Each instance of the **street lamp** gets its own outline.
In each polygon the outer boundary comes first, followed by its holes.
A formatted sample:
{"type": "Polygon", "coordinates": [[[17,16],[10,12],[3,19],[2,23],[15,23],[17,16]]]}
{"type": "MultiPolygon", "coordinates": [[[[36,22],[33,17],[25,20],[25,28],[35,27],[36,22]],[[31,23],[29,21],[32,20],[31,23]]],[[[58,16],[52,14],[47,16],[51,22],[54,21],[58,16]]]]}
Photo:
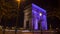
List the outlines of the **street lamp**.
{"type": "Polygon", "coordinates": [[[38,14],[41,16],[42,16],[42,13],[38,14]]]}
{"type": "Polygon", "coordinates": [[[19,2],[22,0],[15,0],[19,2]]]}
{"type": "Polygon", "coordinates": [[[16,0],[18,4],[18,8],[19,8],[21,0],[16,0]]]}
{"type": "MultiPolygon", "coordinates": [[[[17,19],[15,29],[15,34],[17,34],[17,27],[18,23],[17,25],[18,21],[19,10],[16,12],[18,13],[17,14],[17,19]]],[[[17,3],[18,8],[19,9],[20,5],[21,1],[22,0],[16,0],[18,4],[17,3]]]]}

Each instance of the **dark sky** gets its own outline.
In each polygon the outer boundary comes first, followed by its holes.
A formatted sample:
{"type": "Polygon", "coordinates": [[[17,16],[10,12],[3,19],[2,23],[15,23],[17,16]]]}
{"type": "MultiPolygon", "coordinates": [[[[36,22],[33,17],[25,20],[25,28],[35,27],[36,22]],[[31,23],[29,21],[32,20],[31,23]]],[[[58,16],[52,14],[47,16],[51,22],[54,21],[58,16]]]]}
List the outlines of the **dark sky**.
{"type": "Polygon", "coordinates": [[[59,2],[58,1],[60,0],[33,0],[33,4],[34,3],[42,7],[49,7],[58,8],[59,6],[59,2]]]}

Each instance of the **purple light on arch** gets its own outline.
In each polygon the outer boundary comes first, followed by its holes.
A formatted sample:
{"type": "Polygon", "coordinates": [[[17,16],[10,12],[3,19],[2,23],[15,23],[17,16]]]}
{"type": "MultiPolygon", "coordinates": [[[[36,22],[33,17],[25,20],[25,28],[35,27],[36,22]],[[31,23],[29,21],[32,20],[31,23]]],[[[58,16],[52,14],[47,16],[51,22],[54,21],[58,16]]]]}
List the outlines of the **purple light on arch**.
{"type": "Polygon", "coordinates": [[[34,30],[38,30],[38,23],[40,23],[40,26],[42,30],[47,30],[47,23],[46,14],[46,10],[43,9],[36,5],[32,3],[32,25],[34,30]],[[40,12],[42,15],[40,17],[40,12]]]}

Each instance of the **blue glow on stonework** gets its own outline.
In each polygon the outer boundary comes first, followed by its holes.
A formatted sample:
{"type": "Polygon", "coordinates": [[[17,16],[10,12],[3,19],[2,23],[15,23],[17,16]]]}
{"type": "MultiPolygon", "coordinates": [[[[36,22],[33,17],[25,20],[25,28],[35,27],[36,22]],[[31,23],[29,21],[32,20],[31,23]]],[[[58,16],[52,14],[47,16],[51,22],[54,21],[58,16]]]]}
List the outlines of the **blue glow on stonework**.
{"type": "Polygon", "coordinates": [[[37,12],[43,12],[46,13],[46,10],[43,9],[40,7],[32,3],[32,6],[33,8],[31,8],[35,10],[36,9],[37,10],[37,12]],[[37,8],[37,9],[36,8],[37,8]],[[39,10],[40,10],[40,11],[39,10]]]}
{"type": "Polygon", "coordinates": [[[32,3],[32,25],[33,25],[33,28],[34,30],[38,30],[38,23],[40,23],[40,26],[42,30],[47,30],[46,10],[45,10],[32,3]],[[40,13],[42,13],[40,14],[40,13]],[[42,14],[42,15],[41,14],[42,14]],[[41,16],[40,15],[41,15],[41,16]]]}

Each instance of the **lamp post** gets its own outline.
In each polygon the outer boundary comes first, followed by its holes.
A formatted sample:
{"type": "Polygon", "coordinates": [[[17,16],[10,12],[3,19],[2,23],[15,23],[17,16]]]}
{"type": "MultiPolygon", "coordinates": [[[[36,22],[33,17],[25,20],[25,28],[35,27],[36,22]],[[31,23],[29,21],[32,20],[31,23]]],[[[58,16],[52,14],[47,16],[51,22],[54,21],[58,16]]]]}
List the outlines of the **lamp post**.
{"type": "Polygon", "coordinates": [[[3,14],[2,19],[3,23],[2,21],[3,25],[2,29],[3,33],[4,34],[5,34],[5,30],[6,26],[5,16],[3,14]]]}
{"type": "Polygon", "coordinates": [[[18,8],[19,10],[21,0],[16,0],[18,4],[18,8]]]}
{"type": "Polygon", "coordinates": [[[38,14],[40,15],[40,24],[39,22],[40,26],[39,24],[41,33],[42,34],[42,28],[41,24],[42,20],[42,13],[38,14]]]}
{"type": "MultiPolygon", "coordinates": [[[[17,27],[18,23],[17,25],[18,21],[19,11],[18,9],[17,14],[16,24],[15,29],[15,34],[17,34],[17,27]]],[[[15,1],[19,4],[17,4],[19,10],[21,0],[17,0],[15,1]]]]}
{"type": "Polygon", "coordinates": [[[50,23],[50,34],[53,34],[51,33],[52,31],[52,25],[50,23]]]}

